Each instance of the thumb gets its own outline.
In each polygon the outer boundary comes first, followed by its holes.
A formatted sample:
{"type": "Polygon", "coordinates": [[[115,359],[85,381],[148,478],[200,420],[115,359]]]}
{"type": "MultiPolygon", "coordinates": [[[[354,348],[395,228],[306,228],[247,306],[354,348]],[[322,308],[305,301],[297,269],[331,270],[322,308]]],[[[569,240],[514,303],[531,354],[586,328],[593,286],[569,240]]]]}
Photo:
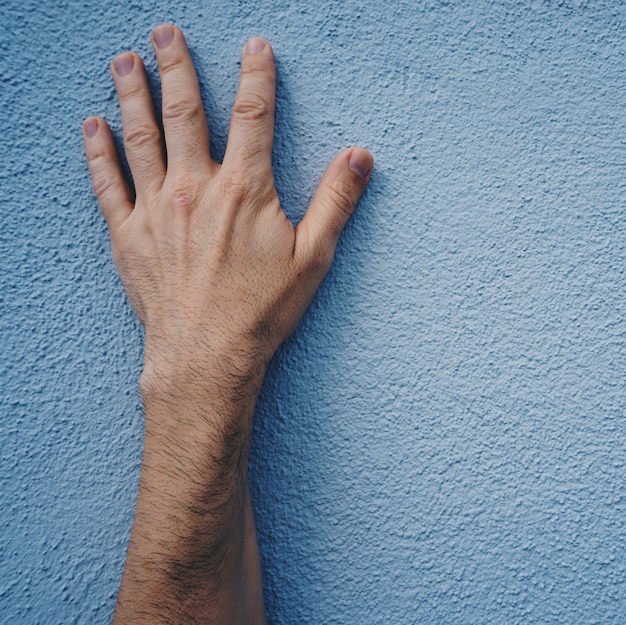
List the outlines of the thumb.
{"type": "Polygon", "coordinates": [[[296,245],[296,253],[300,253],[305,261],[321,262],[328,269],[332,261],[339,236],[356,206],[368,183],[374,163],[373,157],[367,150],[360,148],[351,148],[338,155],[327,168],[318,186],[317,190],[305,215],[297,228],[296,245]]]}

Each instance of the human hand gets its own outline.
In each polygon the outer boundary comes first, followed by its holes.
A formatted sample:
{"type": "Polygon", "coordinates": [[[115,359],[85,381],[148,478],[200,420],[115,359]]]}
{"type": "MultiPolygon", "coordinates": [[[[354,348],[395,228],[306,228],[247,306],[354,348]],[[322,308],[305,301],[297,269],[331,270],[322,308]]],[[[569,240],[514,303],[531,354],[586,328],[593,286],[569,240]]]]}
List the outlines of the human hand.
{"type": "Polygon", "coordinates": [[[220,166],[209,155],[209,134],[196,76],[182,32],[172,25],[161,25],[151,35],[161,75],[163,142],[155,114],[142,60],[134,53],[122,53],[112,62],[112,72],[120,100],[125,150],[137,195],[133,198],[120,168],[110,128],[102,118],[88,117],[83,128],[86,152],[95,192],[110,232],[114,260],[131,303],[146,330],[146,376],[158,368],[158,375],[188,376],[192,370],[203,374],[226,354],[236,370],[248,372],[267,362],[281,342],[292,332],[332,262],[338,237],[369,180],[373,159],[367,151],[356,147],[343,152],[331,162],[302,221],[294,228],[281,209],[273,181],[271,162],[274,120],[276,69],[270,45],[262,39],[250,39],[244,49],[239,90],[234,105],[226,153],[220,166]]]}
{"type": "Polygon", "coordinates": [[[208,130],[195,72],[181,31],[168,24],[154,30],[152,39],[161,75],[164,142],[160,134],[142,60],[131,52],[114,58],[112,70],[121,106],[125,150],[137,195],[134,199],[121,171],[110,129],[102,118],[90,117],[84,123],[83,134],[95,192],[109,228],[114,259],[129,299],[146,330],[145,361],[141,387],[145,411],[145,439],[137,509],[113,622],[147,622],[264,623],[260,566],[246,474],[250,426],[256,396],[268,359],[296,325],[332,261],[337,239],[369,180],[373,159],[367,151],[355,147],[340,154],[328,167],[304,218],[295,229],[280,208],[271,170],[276,70],[270,45],[262,39],[250,39],[243,53],[240,87],[233,110],[227,150],[221,166],[210,158],[208,130]]]}

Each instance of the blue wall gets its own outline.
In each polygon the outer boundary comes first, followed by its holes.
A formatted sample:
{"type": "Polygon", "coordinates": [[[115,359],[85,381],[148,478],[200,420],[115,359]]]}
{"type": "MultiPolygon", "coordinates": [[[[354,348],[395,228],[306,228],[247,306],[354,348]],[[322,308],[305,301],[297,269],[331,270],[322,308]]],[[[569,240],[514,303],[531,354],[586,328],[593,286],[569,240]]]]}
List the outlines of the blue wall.
{"type": "Polygon", "coordinates": [[[429,2],[348,0],[334,3],[235,0],[4,2],[1,6],[0,181],[1,420],[0,425],[0,622],[5,623],[106,623],[110,619],[129,533],[140,464],[142,417],[137,388],[143,338],[115,274],[83,156],[80,124],[88,114],[103,114],[119,133],[120,118],[108,65],[114,54],[130,47],[143,55],[156,85],[156,68],[148,41],[151,28],[169,20],[184,28],[196,59],[218,158],[223,154],[241,47],[249,35],[265,35],[274,45],[279,72],[275,171],[286,213],[299,220],[327,161],[346,145],[363,144],[378,160],[370,188],[341,240],[335,264],[299,329],[274,359],[257,411],[250,468],[264,568],[267,609],[270,623],[412,624],[623,623],[626,612],[626,221],[626,7],[619,0],[429,2]]]}

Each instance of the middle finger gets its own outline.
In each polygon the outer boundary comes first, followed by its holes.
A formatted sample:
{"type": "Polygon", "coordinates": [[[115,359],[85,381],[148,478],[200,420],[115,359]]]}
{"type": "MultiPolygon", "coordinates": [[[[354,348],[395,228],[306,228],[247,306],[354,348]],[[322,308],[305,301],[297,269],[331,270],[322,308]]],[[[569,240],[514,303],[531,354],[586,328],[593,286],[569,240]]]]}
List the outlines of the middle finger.
{"type": "Polygon", "coordinates": [[[152,34],[152,41],[159,67],[162,86],[162,116],[168,162],[168,168],[186,164],[195,167],[199,165],[212,169],[216,166],[210,158],[209,145],[209,133],[195,70],[182,32],[172,25],[165,24],[156,28],[152,34]]]}

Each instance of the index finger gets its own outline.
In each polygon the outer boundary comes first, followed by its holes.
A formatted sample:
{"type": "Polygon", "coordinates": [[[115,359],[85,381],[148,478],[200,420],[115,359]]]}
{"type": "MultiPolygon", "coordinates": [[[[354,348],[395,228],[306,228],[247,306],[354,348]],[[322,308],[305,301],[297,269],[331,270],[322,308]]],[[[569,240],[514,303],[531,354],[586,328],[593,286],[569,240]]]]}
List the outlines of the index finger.
{"type": "Polygon", "coordinates": [[[233,109],[226,153],[224,159],[225,166],[232,159],[247,166],[262,165],[271,168],[271,157],[274,134],[274,122],[276,79],[276,69],[273,52],[268,42],[261,38],[252,38],[245,45],[242,57],[240,84],[233,109]]]}

